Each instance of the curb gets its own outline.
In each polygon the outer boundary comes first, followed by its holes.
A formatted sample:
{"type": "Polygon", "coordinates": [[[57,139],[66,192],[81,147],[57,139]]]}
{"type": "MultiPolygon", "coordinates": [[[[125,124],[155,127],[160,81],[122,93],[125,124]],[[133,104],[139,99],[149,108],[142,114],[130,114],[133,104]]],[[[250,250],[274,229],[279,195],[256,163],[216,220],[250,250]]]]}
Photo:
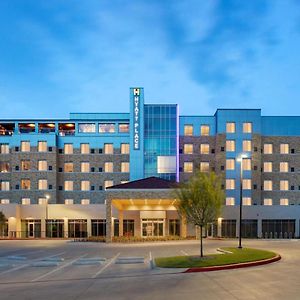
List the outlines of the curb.
{"type": "Polygon", "coordinates": [[[232,269],[236,269],[250,267],[258,266],[267,264],[275,262],[280,260],[282,256],[278,255],[274,257],[269,259],[262,260],[250,262],[241,263],[226,265],[220,266],[202,267],[198,267],[190,268],[182,272],[183,273],[205,272],[214,271],[227,270],[232,269]]]}

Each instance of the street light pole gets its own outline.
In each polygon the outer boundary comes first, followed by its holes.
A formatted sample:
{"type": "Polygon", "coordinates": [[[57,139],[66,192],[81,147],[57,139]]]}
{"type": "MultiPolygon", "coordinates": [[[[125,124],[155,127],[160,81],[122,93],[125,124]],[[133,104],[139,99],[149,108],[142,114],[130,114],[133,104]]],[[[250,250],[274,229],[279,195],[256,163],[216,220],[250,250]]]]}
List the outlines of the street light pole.
{"type": "Polygon", "coordinates": [[[239,244],[238,248],[242,248],[242,214],[242,200],[243,182],[243,161],[244,157],[241,156],[240,163],[240,199],[239,216],[239,244]]]}

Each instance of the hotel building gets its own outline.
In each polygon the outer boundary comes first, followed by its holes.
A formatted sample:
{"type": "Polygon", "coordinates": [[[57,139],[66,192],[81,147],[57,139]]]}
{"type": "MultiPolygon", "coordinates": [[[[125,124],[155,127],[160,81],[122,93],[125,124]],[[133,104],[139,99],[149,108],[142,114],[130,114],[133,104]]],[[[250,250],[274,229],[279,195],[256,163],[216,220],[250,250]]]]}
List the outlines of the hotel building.
{"type": "Polygon", "coordinates": [[[226,196],[221,216],[215,223],[208,226],[206,234],[214,236],[234,237],[238,235],[240,198],[243,205],[243,220],[242,233],[245,237],[290,238],[300,237],[300,117],[278,116],[261,116],[261,109],[218,109],[213,116],[180,116],[177,104],[144,104],[144,88],[130,88],[130,113],[71,113],[69,119],[36,119],[0,120],[0,209],[7,218],[7,223],[1,235],[20,238],[106,236],[108,241],[114,236],[130,235],[145,237],[171,235],[192,236],[197,233],[194,227],[183,222],[178,216],[172,191],[177,182],[186,180],[198,169],[205,172],[210,170],[223,175],[223,186],[226,196]]]}

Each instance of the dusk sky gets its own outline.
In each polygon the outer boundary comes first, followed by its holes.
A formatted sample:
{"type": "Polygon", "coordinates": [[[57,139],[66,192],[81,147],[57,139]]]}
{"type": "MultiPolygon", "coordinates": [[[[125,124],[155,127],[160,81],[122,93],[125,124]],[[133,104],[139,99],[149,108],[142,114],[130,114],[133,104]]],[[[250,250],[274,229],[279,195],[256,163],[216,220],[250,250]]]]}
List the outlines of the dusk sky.
{"type": "Polygon", "coordinates": [[[181,114],[213,115],[217,108],[262,108],[262,115],[300,115],[300,1],[296,0],[198,0],[182,1],[156,0],[148,1],[80,0],[76,1],[48,0],[0,0],[0,118],[68,118],[70,112],[129,112],[129,88],[135,86],[145,87],[145,103],[179,103],[181,114]]]}

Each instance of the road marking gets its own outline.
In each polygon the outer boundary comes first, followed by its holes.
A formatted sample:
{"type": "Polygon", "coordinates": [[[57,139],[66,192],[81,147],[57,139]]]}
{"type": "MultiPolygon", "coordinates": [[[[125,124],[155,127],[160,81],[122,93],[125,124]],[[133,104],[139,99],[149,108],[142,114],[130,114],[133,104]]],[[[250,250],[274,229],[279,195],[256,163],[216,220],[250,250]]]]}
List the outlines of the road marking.
{"type": "Polygon", "coordinates": [[[79,259],[88,255],[89,254],[87,254],[80,256],[73,260],[55,269],[40,276],[32,280],[31,281],[31,282],[35,282],[48,276],[68,266],[73,264],[73,263],[79,259]]]}
{"type": "Polygon", "coordinates": [[[182,250],[181,249],[181,253],[185,255],[186,256],[190,255],[186,252],[187,251],[182,250]]]}
{"type": "Polygon", "coordinates": [[[0,275],[1,275],[15,271],[26,267],[30,265],[26,264],[24,265],[22,265],[8,270],[1,272],[0,275]]]}
{"type": "Polygon", "coordinates": [[[92,276],[91,278],[95,278],[100,274],[112,264],[113,264],[118,257],[121,253],[119,252],[117,255],[112,258],[110,262],[105,265],[104,266],[104,267],[100,269],[97,273],[92,276]]]}

